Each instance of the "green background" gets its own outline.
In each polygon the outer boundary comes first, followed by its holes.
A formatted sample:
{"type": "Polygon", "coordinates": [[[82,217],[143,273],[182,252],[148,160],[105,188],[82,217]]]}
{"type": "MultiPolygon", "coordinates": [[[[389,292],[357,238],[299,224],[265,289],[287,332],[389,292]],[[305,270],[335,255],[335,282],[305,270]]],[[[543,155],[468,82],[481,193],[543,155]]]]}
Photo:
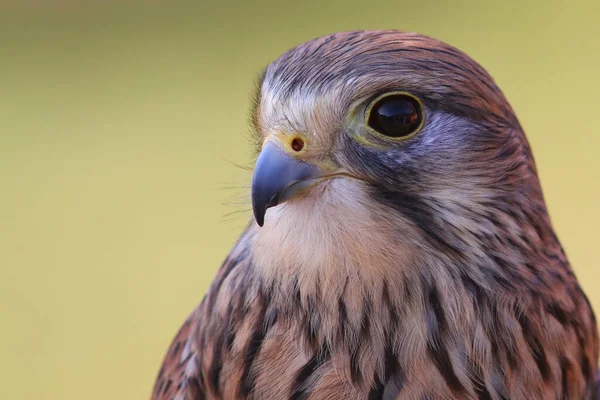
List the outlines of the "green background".
{"type": "Polygon", "coordinates": [[[202,297],[215,272],[249,216],[248,191],[250,172],[239,167],[251,166],[247,121],[250,89],[261,68],[291,46],[328,32],[361,28],[393,28],[424,33],[444,40],[466,51],[492,73],[514,107],[532,143],[552,219],[585,290],[600,313],[600,254],[597,230],[600,225],[599,131],[600,101],[600,7],[598,2],[447,1],[223,2],[62,1],[0,0],[0,378],[0,399],[147,399],[163,354],[182,321],[202,297]]]}

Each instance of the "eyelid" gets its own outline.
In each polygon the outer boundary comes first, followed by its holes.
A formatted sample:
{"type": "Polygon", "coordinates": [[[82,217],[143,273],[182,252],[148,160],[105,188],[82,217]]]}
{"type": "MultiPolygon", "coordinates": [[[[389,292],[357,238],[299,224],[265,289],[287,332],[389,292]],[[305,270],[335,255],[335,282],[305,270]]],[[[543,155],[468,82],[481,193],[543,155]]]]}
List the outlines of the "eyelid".
{"type": "Polygon", "coordinates": [[[372,96],[368,96],[364,96],[354,100],[350,104],[347,109],[349,110],[347,117],[347,119],[355,119],[362,110],[363,118],[367,106],[371,102],[372,96]]]}

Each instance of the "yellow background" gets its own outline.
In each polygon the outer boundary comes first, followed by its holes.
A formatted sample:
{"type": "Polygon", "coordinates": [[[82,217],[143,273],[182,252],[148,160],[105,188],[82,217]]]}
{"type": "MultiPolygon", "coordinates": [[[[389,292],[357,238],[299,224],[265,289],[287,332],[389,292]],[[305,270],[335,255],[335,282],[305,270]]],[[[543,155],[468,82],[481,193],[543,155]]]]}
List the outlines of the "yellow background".
{"type": "Polygon", "coordinates": [[[600,225],[600,128],[600,19],[598,2],[446,1],[417,0],[264,2],[100,1],[0,0],[0,399],[147,399],[164,351],[183,320],[202,297],[214,273],[249,216],[247,199],[250,173],[236,165],[251,166],[246,124],[250,89],[261,68],[291,46],[329,32],[359,28],[398,28],[432,35],[463,49],[490,71],[514,107],[533,145],[552,219],[584,288],[600,313],[600,253],[597,230],[600,225]]]}

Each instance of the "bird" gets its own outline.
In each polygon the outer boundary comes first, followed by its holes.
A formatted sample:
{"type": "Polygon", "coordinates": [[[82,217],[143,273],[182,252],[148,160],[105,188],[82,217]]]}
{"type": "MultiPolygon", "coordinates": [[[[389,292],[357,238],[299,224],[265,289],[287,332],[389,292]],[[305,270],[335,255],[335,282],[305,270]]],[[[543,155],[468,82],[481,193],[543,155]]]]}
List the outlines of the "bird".
{"type": "Polygon", "coordinates": [[[253,217],[223,262],[203,300],[184,323],[166,353],[151,395],[152,399],[598,399],[598,331],[594,312],[574,273],[551,223],[530,145],[513,109],[489,73],[461,50],[431,37],[397,30],[342,31],[313,39],[290,49],[266,67],[252,96],[250,122],[256,159],[251,187],[253,217]]]}

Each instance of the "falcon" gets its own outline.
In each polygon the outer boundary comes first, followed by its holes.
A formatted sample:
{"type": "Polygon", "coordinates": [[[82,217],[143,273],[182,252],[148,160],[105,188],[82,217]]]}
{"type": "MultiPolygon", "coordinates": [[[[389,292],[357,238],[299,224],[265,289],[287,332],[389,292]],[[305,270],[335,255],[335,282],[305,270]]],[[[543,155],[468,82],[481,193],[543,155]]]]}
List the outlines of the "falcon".
{"type": "Polygon", "coordinates": [[[251,113],[257,152],[251,195],[254,216],[220,268],[206,296],[180,329],[165,357],[151,395],[155,399],[594,399],[599,345],[596,321],[590,304],[576,279],[549,219],[530,146],[513,110],[488,73],[464,53],[431,37],[397,31],[351,31],[321,37],[292,48],[267,67],[259,83],[251,113]]]}

